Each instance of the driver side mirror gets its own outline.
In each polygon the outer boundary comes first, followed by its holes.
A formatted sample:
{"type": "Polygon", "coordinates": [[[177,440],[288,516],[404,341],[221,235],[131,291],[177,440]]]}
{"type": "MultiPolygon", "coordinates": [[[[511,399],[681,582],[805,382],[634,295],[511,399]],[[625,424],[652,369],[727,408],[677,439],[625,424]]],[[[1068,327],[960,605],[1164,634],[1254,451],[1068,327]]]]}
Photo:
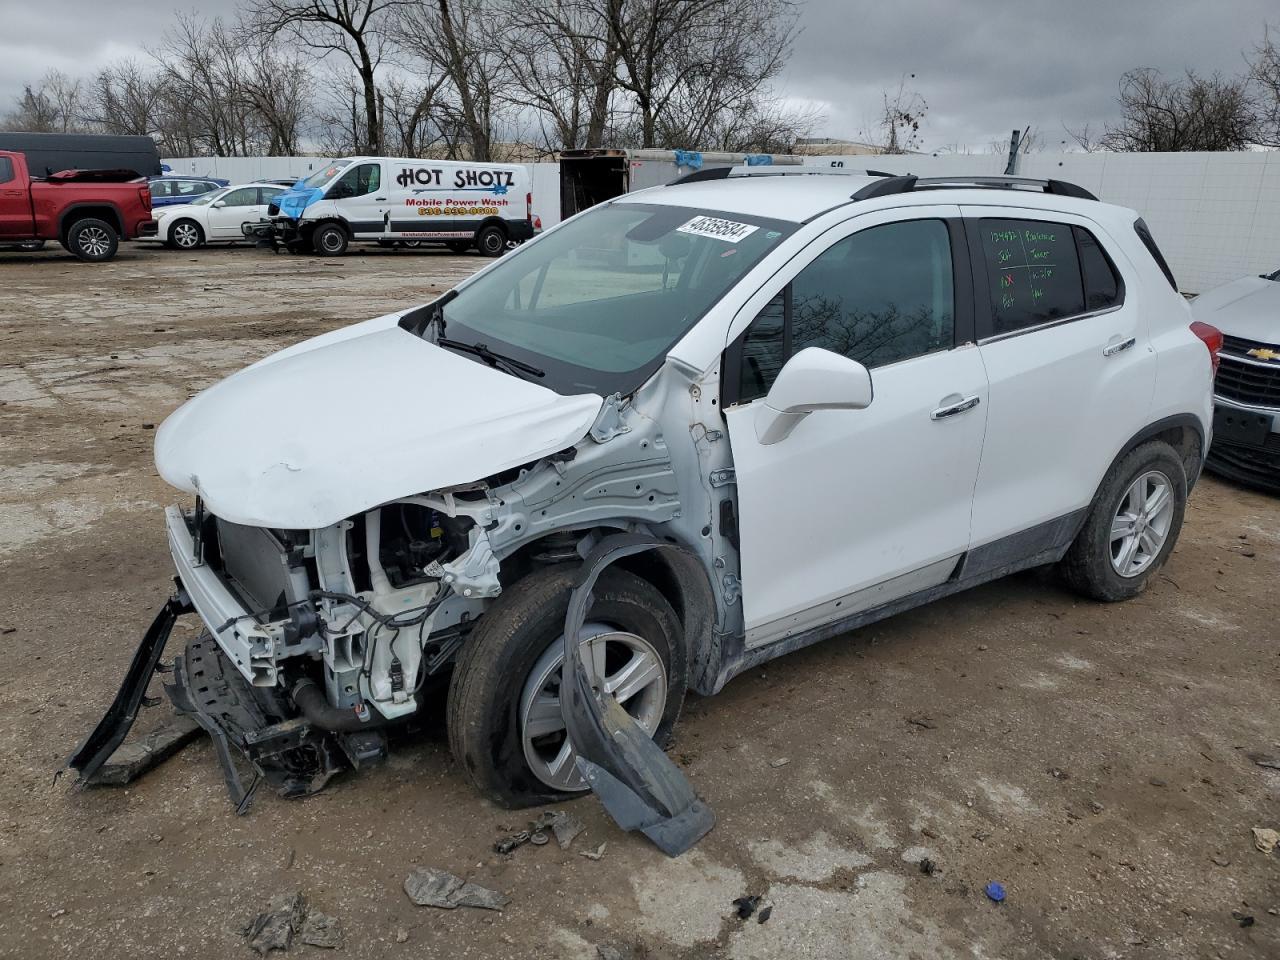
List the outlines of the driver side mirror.
{"type": "Polygon", "coordinates": [[[824,349],[809,347],[798,352],[785,364],[755,414],[756,435],[761,444],[768,445],[784,440],[802,420],[815,410],[849,409],[854,410],[868,407],[874,398],[870,371],[860,363],[847,357],[824,349]]]}
{"type": "Polygon", "coordinates": [[[220,199],[213,201],[212,206],[215,208],[222,208],[226,206],[225,200],[220,199]]]}

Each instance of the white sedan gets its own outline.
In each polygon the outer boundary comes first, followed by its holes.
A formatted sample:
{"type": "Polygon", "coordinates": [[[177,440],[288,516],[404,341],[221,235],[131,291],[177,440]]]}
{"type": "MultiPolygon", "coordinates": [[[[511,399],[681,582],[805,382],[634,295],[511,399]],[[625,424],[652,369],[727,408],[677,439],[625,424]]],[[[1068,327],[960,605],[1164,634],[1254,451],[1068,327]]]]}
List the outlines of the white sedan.
{"type": "Polygon", "coordinates": [[[258,221],[266,216],[268,206],[274,198],[286,191],[286,187],[269,184],[249,184],[223,188],[203,195],[190,203],[159,208],[154,211],[158,222],[157,238],[173,248],[190,250],[200,247],[207,242],[238,241],[243,239],[241,224],[247,221],[258,221]]]}

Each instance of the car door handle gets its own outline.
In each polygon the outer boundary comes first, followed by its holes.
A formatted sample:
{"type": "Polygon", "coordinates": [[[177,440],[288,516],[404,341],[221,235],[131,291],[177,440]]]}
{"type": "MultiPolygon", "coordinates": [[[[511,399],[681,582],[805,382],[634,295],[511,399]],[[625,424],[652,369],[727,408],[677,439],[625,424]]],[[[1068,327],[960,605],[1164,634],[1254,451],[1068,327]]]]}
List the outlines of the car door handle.
{"type": "Polygon", "coordinates": [[[376,197],[374,202],[385,202],[386,198],[387,197],[376,197]]]}
{"type": "Polygon", "coordinates": [[[1104,356],[1109,357],[1120,353],[1136,345],[1136,337],[1129,337],[1128,339],[1111,342],[1102,350],[1104,356]]]}
{"type": "Polygon", "coordinates": [[[944,398],[943,405],[931,413],[931,419],[935,421],[945,419],[963,413],[976,407],[980,402],[980,397],[976,395],[952,403],[946,404],[950,397],[944,398]]]}

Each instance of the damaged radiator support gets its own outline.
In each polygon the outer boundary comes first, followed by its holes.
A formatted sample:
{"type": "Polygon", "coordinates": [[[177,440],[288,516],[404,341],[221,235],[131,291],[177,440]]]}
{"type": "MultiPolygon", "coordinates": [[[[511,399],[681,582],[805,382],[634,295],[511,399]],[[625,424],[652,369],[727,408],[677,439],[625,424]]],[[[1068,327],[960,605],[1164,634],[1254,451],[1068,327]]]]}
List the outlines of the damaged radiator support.
{"type": "Polygon", "coordinates": [[[562,713],[568,734],[577,751],[577,768],[610,815],[624,831],[639,830],[672,858],[686,852],[715,826],[715,813],[696,794],[685,775],[613,697],[590,684],[577,641],[593,599],[591,591],[600,574],[611,562],[652,549],[686,550],[681,546],[638,534],[617,534],[601,540],[586,559],[570,597],[564,631],[564,659],[566,675],[562,687],[562,713]]]}

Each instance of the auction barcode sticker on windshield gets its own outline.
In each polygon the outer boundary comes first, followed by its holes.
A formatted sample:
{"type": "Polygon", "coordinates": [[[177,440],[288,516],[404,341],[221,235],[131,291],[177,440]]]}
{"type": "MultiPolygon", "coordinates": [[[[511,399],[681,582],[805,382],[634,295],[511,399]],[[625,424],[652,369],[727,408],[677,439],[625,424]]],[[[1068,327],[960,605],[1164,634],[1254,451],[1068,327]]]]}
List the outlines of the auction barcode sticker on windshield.
{"type": "Polygon", "coordinates": [[[677,232],[712,238],[728,242],[739,242],[757,230],[758,226],[707,216],[698,216],[677,228],[677,232]]]}

